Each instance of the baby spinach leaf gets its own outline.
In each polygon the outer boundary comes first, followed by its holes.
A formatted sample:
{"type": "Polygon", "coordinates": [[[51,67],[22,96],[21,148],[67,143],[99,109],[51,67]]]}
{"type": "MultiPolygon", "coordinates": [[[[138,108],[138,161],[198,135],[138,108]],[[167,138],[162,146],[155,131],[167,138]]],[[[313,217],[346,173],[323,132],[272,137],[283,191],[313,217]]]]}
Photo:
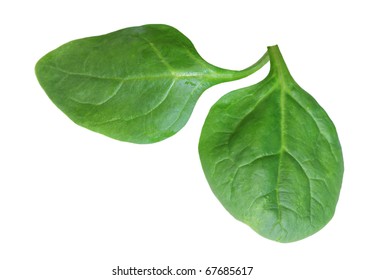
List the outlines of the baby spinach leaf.
{"type": "Polygon", "coordinates": [[[268,61],[268,56],[264,55],[257,63],[242,71],[232,71],[219,68],[208,63],[201,58],[188,38],[172,27],[165,25],[146,25],[144,26],[127,28],[109,34],[72,41],[58,48],[44,56],[36,65],[36,75],[41,85],[52,101],[71,119],[76,123],[89,129],[119,140],[137,143],[150,143],[159,141],[173,135],[183,127],[191,115],[193,108],[203,91],[216,84],[241,78],[253,73],[268,61]]]}
{"type": "Polygon", "coordinates": [[[340,191],[344,167],[341,149],[335,126],[320,105],[293,80],[277,46],[268,48],[271,66],[270,74],[258,84],[231,92],[221,98],[211,109],[202,130],[199,146],[199,151],[203,169],[213,192],[227,210],[237,219],[247,224],[264,237],[281,242],[290,242],[302,239],[315,233],[327,224],[334,214],[340,191]]]}

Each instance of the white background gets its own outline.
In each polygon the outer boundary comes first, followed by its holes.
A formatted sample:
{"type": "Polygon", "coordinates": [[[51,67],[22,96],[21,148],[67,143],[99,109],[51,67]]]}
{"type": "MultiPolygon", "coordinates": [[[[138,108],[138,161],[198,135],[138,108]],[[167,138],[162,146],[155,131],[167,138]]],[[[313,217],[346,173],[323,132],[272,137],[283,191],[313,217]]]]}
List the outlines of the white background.
{"type": "Polygon", "coordinates": [[[21,1],[3,1],[0,5],[1,36],[0,131],[0,279],[169,279],[165,277],[130,277],[112,276],[111,270],[117,266],[193,268],[205,270],[206,266],[254,266],[253,275],[244,277],[181,277],[181,279],[363,279],[365,242],[364,211],[365,202],[364,165],[364,78],[364,10],[360,1],[187,1],[65,1],[21,1]],[[200,54],[213,65],[233,69],[242,69],[253,63],[265,52],[268,45],[279,44],[292,75],[303,88],[312,94],[325,109],[336,125],[343,149],[345,164],[345,172],[341,194],[335,216],[323,230],[304,240],[288,244],[282,244],[265,239],[229,215],[210,191],[201,168],[197,148],[200,131],[209,108],[224,94],[234,89],[255,83],[268,73],[268,65],[251,77],[240,81],[219,85],[206,91],[200,99],[188,124],[176,135],[155,145],[138,145],[116,141],[77,126],[52,104],[39,85],[34,74],[34,66],[38,59],[49,51],[70,40],[149,23],[164,23],[176,27],[192,40],[200,54]]]}

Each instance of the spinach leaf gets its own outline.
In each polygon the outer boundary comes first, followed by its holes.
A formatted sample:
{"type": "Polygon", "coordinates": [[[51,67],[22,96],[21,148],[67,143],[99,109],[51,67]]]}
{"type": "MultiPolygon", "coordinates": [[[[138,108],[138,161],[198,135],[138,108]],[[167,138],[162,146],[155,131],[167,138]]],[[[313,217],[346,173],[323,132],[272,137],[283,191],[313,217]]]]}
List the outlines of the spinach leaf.
{"type": "Polygon", "coordinates": [[[146,25],[144,26],[127,28],[109,34],[72,41],[58,48],[44,56],[36,65],[36,74],[39,82],[50,98],[68,117],[76,123],[89,129],[119,140],[137,143],[150,143],[159,141],[171,136],[181,129],[187,122],[198,99],[204,90],[216,84],[245,77],[262,67],[269,60],[266,54],[256,63],[243,71],[232,71],[218,68],[208,63],[201,58],[188,38],[172,27],[165,25],[146,25]]]}
{"type": "Polygon", "coordinates": [[[344,167],[341,149],[335,127],[326,113],[314,99],[300,87],[292,78],[277,46],[268,47],[271,69],[267,77],[258,84],[231,92],[221,98],[211,109],[202,130],[199,146],[199,151],[203,169],[213,192],[227,210],[237,219],[247,224],[263,237],[282,242],[290,242],[302,239],[315,233],[327,224],[334,214],[340,191],[344,167]]]}

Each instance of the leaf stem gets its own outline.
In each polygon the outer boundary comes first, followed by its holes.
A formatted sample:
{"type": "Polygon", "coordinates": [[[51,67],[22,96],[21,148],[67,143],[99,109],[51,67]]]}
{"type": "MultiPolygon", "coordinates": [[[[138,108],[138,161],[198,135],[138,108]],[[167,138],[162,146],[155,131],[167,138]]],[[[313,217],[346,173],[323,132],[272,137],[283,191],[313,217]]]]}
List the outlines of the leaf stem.
{"type": "Polygon", "coordinates": [[[292,79],[290,73],[282,55],[278,46],[274,45],[275,46],[269,46],[268,49],[268,53],[270,60],[270,74],[272,74],[276,73],[280,79],[283,79],[289,77],[292,79]]]}
{"type": "Polygon", "coordinates": [[[215,75],[215,80],[219,80],[219,83],[224,82],[232,81],[244,78],[254,73],[260,69],[270,60],[269,53],[267,50],[264,55],[255,63],[247,68],[237,71],[222,69],[220,69],[220,73],[216,76],[215,75]]]}
{"type": "Polygon", "coordinates": [[[243,78],[248,76],[254,73],[260,69],[270,60],[269,54],[268,50],[257,62],[247,68],[240,71],[236,71],[239,73],[239,78],[243,78]]]}

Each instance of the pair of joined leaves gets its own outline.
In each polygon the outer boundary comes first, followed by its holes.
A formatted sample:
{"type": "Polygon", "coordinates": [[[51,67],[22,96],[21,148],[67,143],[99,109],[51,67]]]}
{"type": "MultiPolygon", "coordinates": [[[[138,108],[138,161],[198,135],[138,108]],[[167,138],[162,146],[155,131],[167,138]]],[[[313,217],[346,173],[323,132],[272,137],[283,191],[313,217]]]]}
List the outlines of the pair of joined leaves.
{"type": "Polygon", "coordinates": [[[255,72],[270,60],[271,68],[267,77],[258,84],[226,94],[211,108],[202,130],[199,146],[201,162],[207,179],[214,193],[226,209],[236,218],[247,224],[264,237],[281,242],[289,242],[302,239],[320,230],[333,216],[340,191],[343,172],[343,162],[341,148],[334,125],[325,112],[312,97],[298,86],[291,76],[277,46],[269,47],[267,52],[257,63],[241,71],[234,71],[215,67],[201,58],[188,38],[174,28],[164,25],[147,25],[139,27],[126,28],[109,34],[72,41],[47,54],[36,64],[36,74],[41,85],[53,102],[76,123],[89,129],[119,140],[137,143],[151,143],[160,141],[175,134],[186,124],[199,97],[208,88],[216,84],[243,78],[255,72]]]}

